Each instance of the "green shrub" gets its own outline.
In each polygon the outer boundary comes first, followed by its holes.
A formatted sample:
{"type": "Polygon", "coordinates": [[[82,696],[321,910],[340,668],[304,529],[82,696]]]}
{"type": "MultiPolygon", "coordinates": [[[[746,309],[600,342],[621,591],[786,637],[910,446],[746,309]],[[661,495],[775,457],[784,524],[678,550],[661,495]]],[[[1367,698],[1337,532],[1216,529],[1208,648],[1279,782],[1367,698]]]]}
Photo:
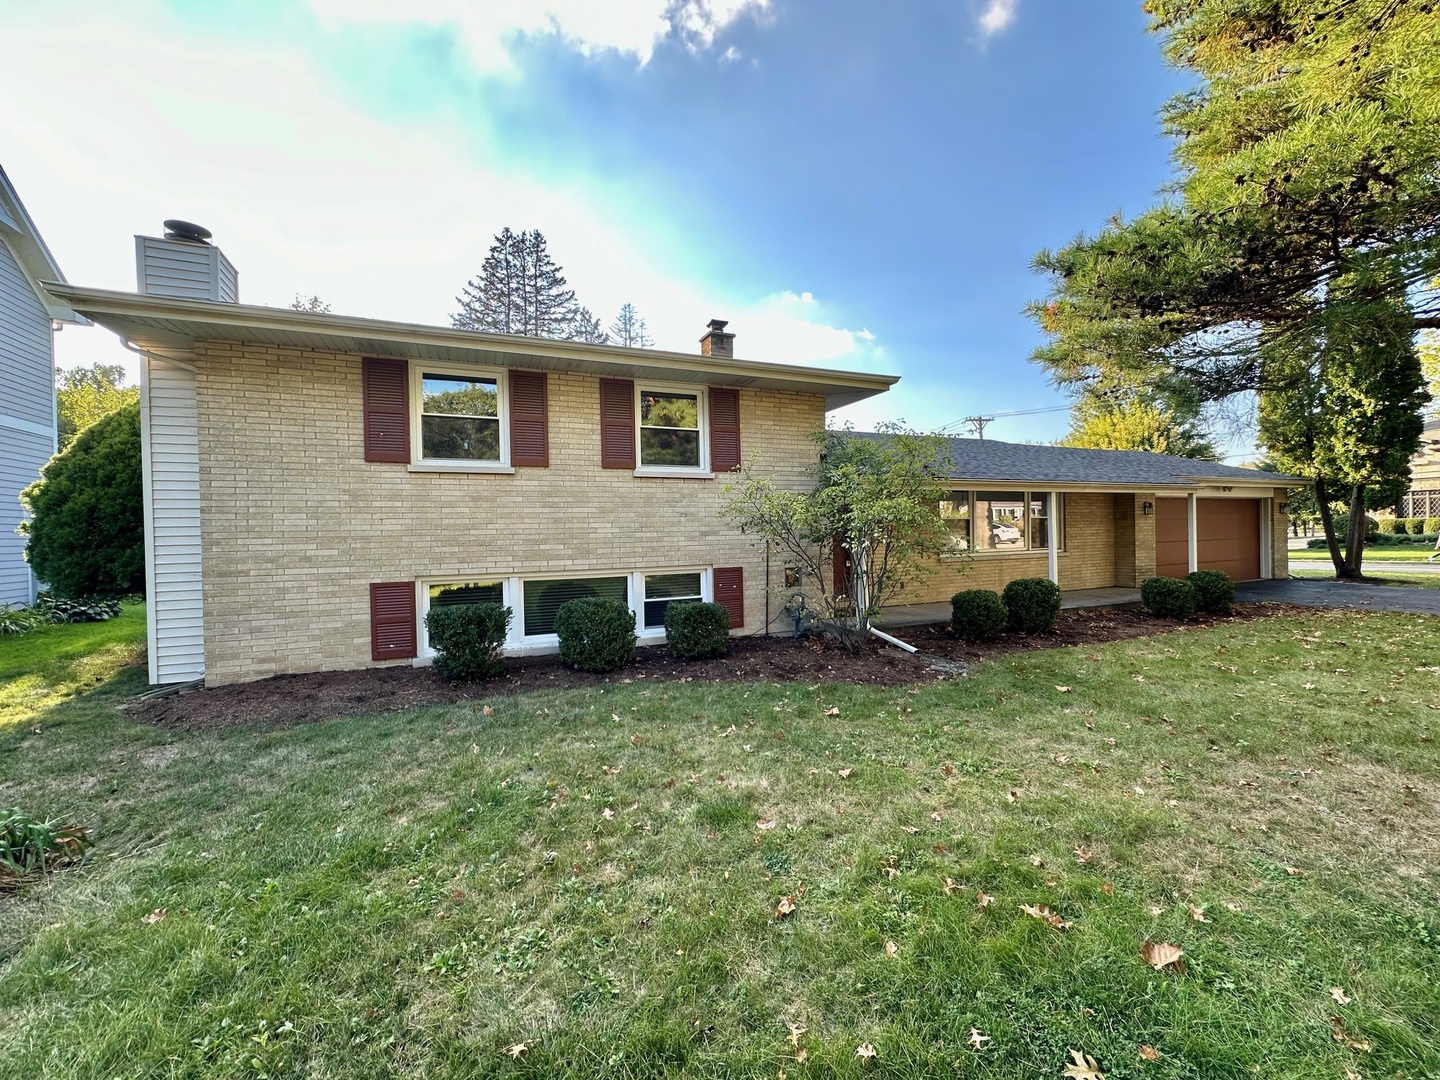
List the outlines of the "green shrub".
{"type": "Polygon", "coordinates": [[[623,601],[595,597],[571,600],[561,605],[556,613],[555,626],[559,641],[560,656],[564,662],[580,670],[595,672],[606,672],[619,669],[633,660],[636,641],[634,614],[623,601]]]}
{"type": "Polygon", "coordinates": [[[1408,524],[1408,532],[1412,535],[1420,535],[1426,532],[1426,521],[1422,518],[1412,518],[1406,519],[1408,524]]]}
{"type": "Polygon", "coordinates": [[[952,598],[952,630],[957,637],[974,642],[993,641],[1008,627],[1010,613],[1000,595],[990,590],[975,589],[958,592],[952,598]]]}
{"type": "Polygon", "coordinates": [[[1045,633],[1052,630],[1061,604],[1061,591],[1055,583],[1045,578],[1029,578],[1013,580],[1005,586],[1002,596],[1008,615],[1009,628],[1029,634],[1045,633]]]}
{"type": "Polygon", "coordinates": [[[1408,531],[1406,519],[1396,518],[1383,518],[1378,520],[1378,532],[1381,534],[1391,535],[1399,533],[1403,534],[1408,531]]]}
{"type": "Polygon", "coordinates": [[[1231,578],[1223,570],[1203,569],[1188,573],[1186,580],[1194,591],[1195,605],[1199,611],[1217,614],[1228,614],[1235,599],[1235,586],[1231,578]]]}
{"type": "Polygon", "coordinates": [[[22,492],[22,499],[34,517],[25,527],[29,537],[25,556],[38,577],[61,597],[120,597],[145,590],[145,562],[138,403],[125,407],[85,429],[66,450],[55,457],[42,469],[41,478],[22,492]]]}
{"type": "Polygon", "coordinates": [[[1142,582],[1141,593],[1142,602],[1147,610],[1156,615],[1179,620],[1185,620],[1192,616],[1196,609],[1196,595],[1194,587],[1187,581],[1163,577],[1151,577],[1142,582]]]}
{"type": "Polygon", "coordinates": [[[426,627],[431,648],[436,652],[435,667],[443,677],[458,682],[468,682],[498,677],[504,670],[502,651],[513,612],[509,607],[494,603],[463,603],[432,607],[426,615],[426,627]]]}
{"type": "Polygon", "coordinates": [[[729,642],[729,611],[723,604],[708,602],[672,602],[665,608],[664,625],[667,643],[671,654],[682,659],[708,659],[725,655],[729,642]]]}
{"type": "Polygon", "coordinates": [[[79,858],[89,841],[84,830],[73,826],[63,826],[33,818],[16,807],[0,811],[0,888],[16,886],[27,877],[79,858]]]}
{"type": "Polygon", "coordinates": [[[1435,534],[1440,535],[1440,517],[1424,518],[1423,525],[1423,534],[1435,534]]]}
{"type": "MultiPolygon", "coordinates": [[[[1349,514],[1344,512],[1333,515],[1333,523],[1337,537],[1342,541],[1348,532],[1349,524],[1349,514]]],[[[1365,519],[1367,536],[1379,535],[1379,524],[1376,518],[1367,515],[1365,519]]]]}
{"type": "Polygon", "coordinates": [[[32,608],[0,604],[0,636],[23,634],[46,621],[32,608]]]}
{"type": "Polygon", "coordinates": [[[33,611],[43,621],[55,624],[65,624],[107,621],[118,616],[121,612],[120,600],[94,597],[79,599],[71,599],[44,593],[38,598],[33,611]]]}

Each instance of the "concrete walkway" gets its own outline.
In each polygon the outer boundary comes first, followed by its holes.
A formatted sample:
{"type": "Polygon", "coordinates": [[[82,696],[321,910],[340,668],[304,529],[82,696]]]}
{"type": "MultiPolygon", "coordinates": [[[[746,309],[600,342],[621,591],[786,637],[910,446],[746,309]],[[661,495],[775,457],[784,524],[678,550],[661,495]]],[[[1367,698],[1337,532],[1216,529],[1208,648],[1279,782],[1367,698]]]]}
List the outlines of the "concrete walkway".
{"type": "MultiPolygon", "coordinates": [[[[947,601],[927,604],[900,605],[884,608],[874,621],[877,626],[889,628],[950,622],[952,605],[947,601]]],[[[1140,602],[1139,589],[1110,587],[1085,590],[1074,590],[1062,593],[1061,609],[1117,606],[1140,602]]]]}
{"type": "MultiPolygon", "coordinates": [[[[1241,583],[1236,586],[1236,600],[1248,602],[1271,601],[1316,607],[1399,612],[1440,615],[1440,590],[1387,586],[1379,586],[1310,579],[1291,579],[1241,583]]],[[[1380,569],[1371,567],[1371,573],[1381,573],[1380,569]]]]}

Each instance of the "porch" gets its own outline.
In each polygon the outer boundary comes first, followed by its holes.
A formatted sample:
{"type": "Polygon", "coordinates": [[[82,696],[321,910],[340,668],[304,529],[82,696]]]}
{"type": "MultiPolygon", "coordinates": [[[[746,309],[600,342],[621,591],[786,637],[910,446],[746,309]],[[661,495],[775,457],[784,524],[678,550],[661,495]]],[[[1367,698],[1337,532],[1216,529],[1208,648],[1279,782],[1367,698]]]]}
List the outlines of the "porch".
{"type": "MultiPolygon", "coordinates": [[[[877,626],[887,628],[944,623],[951,619],[951,606],[948,600],[932,603],[897,605],[882,609],[874,621],[877,626]]],[[[1140,602],[1140,591],[1135,588],[1113,587],[1063,591],[1061,602],[1062,609],[1069,609],[1118,606],[1140,602]]]]}

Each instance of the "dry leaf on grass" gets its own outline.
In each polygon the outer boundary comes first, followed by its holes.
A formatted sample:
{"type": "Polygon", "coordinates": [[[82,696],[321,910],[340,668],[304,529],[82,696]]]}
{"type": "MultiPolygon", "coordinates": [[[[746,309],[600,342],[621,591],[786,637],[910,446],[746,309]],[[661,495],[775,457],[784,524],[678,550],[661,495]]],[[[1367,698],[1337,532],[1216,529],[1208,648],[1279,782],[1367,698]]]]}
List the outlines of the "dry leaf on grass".
{"type": "Polygon", "coordinates": [[[1083,847],[1077,846],[1074,850],[1075,856],[1080,863],[1089,863],[1093,857],[1093,852],[1083,847]]]}
{"type": "Polygon", "coordinates": [[[495,711],[493,707],[486,705],[482,707],[482,714],[485,716],[493,716],[495,711]]]}
{"type": "Polygon", "coordinates": [[[944,762],[941,766],[942,773],[947,776],[955,774],[955,766],[948,762],[944,762]]]}
{"type": "Polygon", "coordinates": [[[1329,993],[1333,1000],[1340,1005],[1345,1005],[1350,1004],[1352,1000],[1341,987],[1330,987],[1329,993]]]}
{"type": "Polygon", "coordinates": [[[808,1050],[803,1047],[796,1047],[795,1058],[797,1063],[802,1064],[806,1063],[808,1056],[808,1050]]]}
{"type": "Polygon", "coordinates": [[[1070,928],[1072,924],[1046,906],[1022,904],[1020,910],[1031,917],[1044,922],[1053,928],[1061,930],[1070,928]]]}
{"type": "Polygon", "coordinates": [[[832,717],[840,716],[840,710],[838,706],[833,706],[826,709],[824,715],[832,717]]]}
{"type": "Polygon", "coordinates": [[[786,1025],[789,1032],[787,1039],[793,1047],[798,1047],[800,1037],[808,1032],[808,1028],[801,1024],[794,1024],[787,1021],[786,1025]]]}
{"type": "Polygon", "coordinates": [[[884,946],[884,951],[886,956],[892,958],[897,957],[899,950],[898,945],[892,940],[887,940],[884,946]]]}
{"type": "Polygon", "coordinates": [[[1063,1071],[1063,1075],[1074,1080],[1104,1080],[1104,1075],[1101,1071],[1096,1059],[1076,1049],[1070,1050],[1071,1063],[1067,1064],[1063,1071]]]}
{"type": "Polygon", "coordinates": [[[914,835],[919,833],[920,829],[916,827],[908,825],[905,825],[901,827],[903,831],[910,835],[914,835]]]}
{"type": "Polygon", "coordinates": [[[1112,896],[1114,892],[1114,884],[1108,880],[1103,882],[1102,889],[1103,894],[1107,896],[1112,896]]]}
{"type": "Polygon", "coordinates": [[[1176,966],[1178,970],[1183,970],[1181,959],[1183,955],[1183,949],[1173,944],[1147,941],[1141,946],[1140,955],[1144,962],[1158,970],[1162,970],[1169,966],[1176,966]]]}
{"type": "Polygon", "coordinates": [[[524,1056],[530,1047],[535,1044],[536,1040],[527,1040],[513,1044],[504,1048],[502,1052],[513,1059],[517,1060],[524,1056]]]}
{"type": "Polygon", "coordinates": [[[949,876],[943,878],[943,891],[946,896],[959,890],[961,887],[954,882],[949,876]]]}
{"type": "Polygon", "coordinates": [[[1011,803],[1017,802],[1020,798],[1022,793],[1017,789],[1010,789],[1007,793],[1007,801],[1011,803]]]}
{"type": "Polygon", "coordinates": [[[986,894],[982,891],[977,890],[977,895],[976,900],[978,908],[983,909],[995,903],[995,897],[991,895],[986,894]]]}
{"type": "Polygon", "coordinates": [[[166,908],[156,908],[141,918],[142,923],[147,924],[154,924],[166,918],[168,911],[166,908]]]}
{"type": "Polygon", "coordinates": [[[979,1051],[983,1049],[985,1043],[991,1041],[992,1037],[979,1031],[978,1029],[972,1026],[970,1032],[967,1042],[974,1050],[979,1051]]]}
{"type": "Polygon", "coordinates": [[[1337,1042],[1341,1043],[1350,1049],[1363,1052],[1368,1052],[1372,1051],[1372,1045],[1367,1040],[1350,1035],[1345,1029],[1343,1019],[1338,1016],[1332,1015],[1329,1019],[1332,1030],[1332,1038],[1337,1042]]]}
{"type": "Polygon", "coordinates": [[[789,916],[796,910],[797,906],[794,896],[787,895],[782,897],[777,904],[775,911],[777,917],[783,918],[789,916]]]}
{"type": "Polygon", "coordinates": [[[1187,908],[1193,920],[1198,922],[1207,923],[1211,921],[1205,916],[1205,907],[1192,904],[1187,904],[1187,908]]]}
{"type": "Polygon", "coordinates": [[[1155,1047],[1148,1045],[1142,1045],[1139,1049],[1139,1054],[1142,1059],[1153,1062],[1159,1060],[1163,1056],[1155,1047]]]}
{"type": "Polygon", "coordinates": [[[757,821],[756,826],[757,830],[764,831],[769,831],[775,829],[777,825],[777,821],[770,819],[762,819],[757,821]]]}
{"type": "Polygon", "coordinates": [[[873,1045],[867,1042],[857,1046],[854,1057],[863,1061],[868,1062],[876,1059],[878,1055],[873,1045]]]}
{"type": "Polygon", "coordinates": [[[1061,693],[1071,693],[1071,688],[1068,686],[1056,685],[1055,689],[1061,693]]]}
{"type": "Polygon", "coordinates": [[[614,817],[614,812],[612,808],[607,807],[602,809],[601,816],[606,820],[612,820],[614,817]]]}
{"type": "Polygon", "coordinates": [[[837,770],[838,777],[842,779],[848,779],[853,773],[854,769],[848,767],[837,770]]]}

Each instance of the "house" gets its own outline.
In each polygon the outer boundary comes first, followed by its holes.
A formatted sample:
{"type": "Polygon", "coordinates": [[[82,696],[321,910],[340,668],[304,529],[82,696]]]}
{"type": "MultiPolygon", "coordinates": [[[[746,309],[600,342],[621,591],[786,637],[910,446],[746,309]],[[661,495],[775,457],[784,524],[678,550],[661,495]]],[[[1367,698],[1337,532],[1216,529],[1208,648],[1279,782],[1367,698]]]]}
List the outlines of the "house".
{"type": "Polygon", "coordinates": [[[949,442],[951,493],[942,506],[954,554],[940,557],[932,572],[901,599],[908,604],[944,601],[963,588],[999,589],[1015,578],[1048,577],[1068,592],[1113,587],[1134,588],[1150,576],[1182,577],[1196,569],[1220,569],[1237,581],[1288,577],[1286,488],[1305,484],[1303,480],[1201,460],[1137,451],[1095,450],[953,437],[949,442]]]}
{"type": "Polygon", "coordinates": [[[37,479],[41,469],[55,452],[57,426],[52,325],[57,321],[74,322],[74,312],[39,285],[65,280],[5,172],[0,167],[0,604],[28,604],[34,600],[38,585],[24,557],[25,540],[16,531],[23,517],[18,494],[37,479]]]}
{"type": "MultiPolygon", "coordinates": [[[[826,411],[885,392],[897,377],[737,359],[724,321],[712,321],[694,354],[584,344],[241,305],[237,273],[202,228],[170,221],[163,237],[136,237],[139,293],[54,286],[55,295],[140,349],[151,682],[221,684],[291,672],[427,662],[425,615],[433,605],[500,600],[515,612],[506,650],[514,655],[555,649],[555,610],[571,597],[595,595],[624,599],[636,613],[641,643],[661,642],[666,604],[695,597],[723,602],[736,635],[784,627],[782,560],[722,517],[727,474],[740,463],[794,491],[809,486],[826,411]]],[[[1016,446],[1007,465],[1000,444],[986,444],[962,470],[968,492],[948,505],[953,520],[985,523],[963,536],[987,552],[965,576],[984,582],[1050,570],[1068,588],[1136,580],[1176,551],[1172,525],[1197,538],[1200,563],[1218,559],[1229,540],[1209,504],[1232,503],[1258,540],[1282,512],[1271,475],[1261,488],[1250,474],[1185,460],[1190,476],[1159,472],[1127,454],[1100,476],[1084,456],[1059,461],[1016,446]],[[1043,524],[1052,505],[1064,521],[1052,544],[1043,524]]],[[[1284,570],[1267,543],[1256,576],[1284,570]]]]}
{"type": "Polygon", "coordinates": [[[1397,517],[1426,519],[1440,518],[1440,416],[1428,418],[1421,435],[1420,448],[1411,460],[1411,485],[1397,508],[1397,517]]]}

